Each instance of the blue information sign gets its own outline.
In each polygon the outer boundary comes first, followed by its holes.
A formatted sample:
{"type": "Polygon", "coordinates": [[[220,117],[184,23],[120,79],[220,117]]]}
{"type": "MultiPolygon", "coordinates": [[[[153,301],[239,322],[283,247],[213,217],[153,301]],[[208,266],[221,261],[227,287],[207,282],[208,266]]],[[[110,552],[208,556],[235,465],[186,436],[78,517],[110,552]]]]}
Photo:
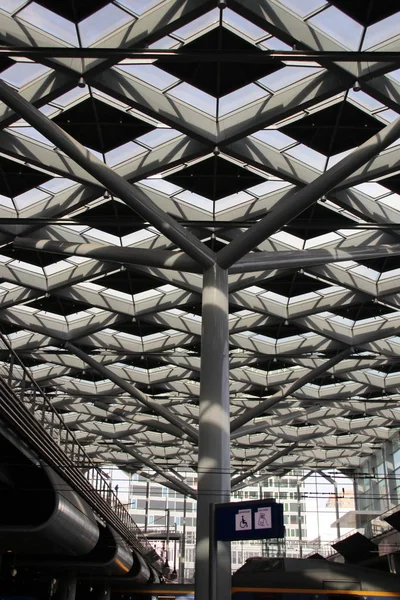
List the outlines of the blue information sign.
{"type": "Polygon", "coordinates": [[[275,538],[284,538],[285,532],[283,513],[283,505],[277,503],[272,499],[266,499],[244,502],[220,504],[215,506],[215,538],[218,540],[249,540],[275,538]]]}

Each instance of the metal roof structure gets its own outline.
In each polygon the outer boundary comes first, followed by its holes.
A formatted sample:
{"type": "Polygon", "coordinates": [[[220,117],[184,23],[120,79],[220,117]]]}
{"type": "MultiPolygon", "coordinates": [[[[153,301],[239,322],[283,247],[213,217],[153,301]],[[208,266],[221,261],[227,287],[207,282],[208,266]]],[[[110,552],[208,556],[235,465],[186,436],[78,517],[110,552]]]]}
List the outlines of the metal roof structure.
{"type": "Polygon", "coordinates": [[[182,486],[178,471],[198,468],[196,439],[199,418],[202,272],[216,262],[229,272],[229,388],[232,426],[231,473],[235,486],[261,468],[280,473],[291,468],[356,469],[399,429],[400,223],[399,56],[400,46],[398,2],[325,0],[88,0],[79,3],[72,0],[3,0],[0,12],[0,124],[0,329],[93,458],[135,470],[153,466],[165,484],[182,486]],[[80,143],[54,138],[60,130],[45,124],[54,123],[80,143]]]}

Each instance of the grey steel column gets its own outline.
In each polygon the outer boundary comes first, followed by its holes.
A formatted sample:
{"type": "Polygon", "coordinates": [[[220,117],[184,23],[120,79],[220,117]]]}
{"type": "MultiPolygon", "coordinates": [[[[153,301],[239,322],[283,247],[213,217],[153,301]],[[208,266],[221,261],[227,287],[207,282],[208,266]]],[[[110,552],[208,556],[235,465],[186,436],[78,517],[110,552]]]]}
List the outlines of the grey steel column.
{"type": "Polygon", "coordinates": [[[218,542],[218,563],[216,587],[210,596],[208,586],[210,578],[209,565],[210,541],[209,535],[210,523],[210,505],[228,502],[230,498],[230,425],[229,398],[228,287],[228,274],[216,265],[204,272],[203,282],[202,321],[201,374],[199,418],[198,490],[197,519],[197,538],[195,584],[196,600],[215,600],[215,592],[219,600],[231,600],[231,576],[230,543],[218,542]]]}

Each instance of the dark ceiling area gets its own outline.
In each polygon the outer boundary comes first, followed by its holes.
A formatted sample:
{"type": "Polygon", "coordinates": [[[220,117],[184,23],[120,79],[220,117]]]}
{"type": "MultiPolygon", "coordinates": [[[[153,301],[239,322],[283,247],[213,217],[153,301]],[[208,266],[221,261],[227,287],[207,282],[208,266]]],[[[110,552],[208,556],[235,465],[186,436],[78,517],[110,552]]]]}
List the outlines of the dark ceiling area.
{"type": "Polygon", "coordinates": [[[109,4],[109,0],[85,0],[84,2],[80,2],[77,0],[57,0],[56,4],[53,0],[38,0],[38,4],[51,11],[55,12],[66,19],[76,23],[85,19],[109,4]]]}
{"type": "MultiPolygon", "coordinates": [[[[241,88],[254,81],[262,78],[281,69],[283,65],[279,63],[253,63],[235,63],[234,67],[230,64],[203,62],[197,59],[183,63],[172,62],[162,58],[156,63],[159,67],[178,78],[215,97],[222,97],[241,88]]],[[[214,50],[216,55],[220,50],[241,53],[253,52],[257,54],[263,51],[224,27],[217,27],[192,41],[182,46],[182,53],[195,53],[214,50]]]]}
{"type": "Polygon", "coordinates": [[[101,101],[91,98],[79,103],[56,116],[53,120],[67,132],[84,145],[99,152],[106,153],[151,131],[154,127],[138,119],[101,101]]]}
{"type": "Polygon", "coordinates": [[[24,193],[40,185],[49,180],[49,175],[28,166],[0,156],[0,186],[2,195],[10,197],[14,197],[24,193]]]}
{"type": "Polygon", "coordinates": [[[251,171],[218,157],[212,157],[196,163],[190,166],[184,168],[166,177],[166,180],[180,187],[215,201],[228,196],[252,187],[266,180],[251,171]]]}
{"type": "Polygon", "coordinates": [[[381,130],[384,125],[375,118],[364,112],[349,102],[339,102],[281,128],[282,132],[322,154],[329,156],[335,155],[360,145],[375,133],[381,130]]]}
{"type": "Polygon", "coordinates": [[[396,0],[387,0],[383,2],[379,0],[351,0],[350,2],[347,0],[331,0],[331,4],[339,9],[365,27],[372,25],[393,15],[398,12],[398,4],[396,0]]]}

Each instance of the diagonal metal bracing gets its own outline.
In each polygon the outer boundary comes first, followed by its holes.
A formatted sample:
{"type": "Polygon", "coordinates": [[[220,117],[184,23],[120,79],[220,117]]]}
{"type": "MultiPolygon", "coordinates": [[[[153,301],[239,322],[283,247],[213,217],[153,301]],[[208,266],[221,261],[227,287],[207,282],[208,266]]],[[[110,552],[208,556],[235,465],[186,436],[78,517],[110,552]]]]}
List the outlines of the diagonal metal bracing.
{"type": "Polygon", "coordinates": [[[194,499],[196,499],[197,495],[195,491],[188,485],[183,482],[177,478],[171,475],[163,469],[154,464],[154,461],[148,459],[135,449],[131,447],[113,440],[113,444],[123,451],[127,453],[137,460],[140,463],[150,468],[154,471],[159,474],[165,479],[170,482],[185,496],[189,496],[194,499]]]}
{"type": "Polygon", "coordinates": [[[166,479],[160,474],[156,475],[152,475],[145,471],[141,471],[140,470],[139,475],[144,478],[155,483],[158,483],[180,494],[182,493],[180,488],[179,488],[173,484],[173,483],[166,479]]]}
{"type": "MultiPolygon", "coordinates": [[[[91,176],[85,168],[81,167],[73,160],[64,154],[48,146],[5,131],[0,131],[0,144],[2,151],[13,157],[67,178],[73,181],[98,188],[103,189],[96,177],[91,176]]],[[[152,149],[152,152],[143,148],[143,152],[115,167],[113,171],[131,182],[138,181],[152,175],[160,170],[160,165],[168,161],[168,166],[171,167],[185,160],[190,160],[201,156],[206,150],[203,145],[183,135],[179,137],[152,149]]]]}
{"type": "Polygon", "coordinates": [[[144,393],[132,385],[131,385],[89,355],[84,352],[79,348],[68,342],[66,342],[65,347],[97,371],[113,382],[151,410],[182,431],[188,438],[197,443],[198,436],[197,431],[183,420],[161,405],[156,403],[144,393]]]}
{"type": "Polygon", "coordinates": [[[369,139],[350,155],[342,160],[301,190],[285,198],[273,211],[220,251],[217,256],[218,263],[223,269],[231,266],[247,252],[278,230],[289,221],[314,204],[323,195],[328,192],[357,169],[397,139],[400,134],[400,118],[387,126],[380,132],[369,139]]]}
{"type": "Polygon", "coordinates": [[[172,127],[209,146],[210,151],[214,148],[218,141],[215,117],[207,114],[172,96],[161,93],[158,89],[123,71],[115,68],[88,79],[88,83],[102,91],[137,108],[152,117],[160,120],[172,127]]]}
{"type": "Polygon", "coordinates": [[[306,81],[301,81],[292,85],[289,89],[276,92],[267,98],[263,98],[240,110],[239,114],[235,111],[234,115],[229,114],[219,120],[217,143],[223,149],[228,145],[254,132],[265,128],[308,108],[309,106],[322,101],[348,88],[348,81],[346,77],[341,77],[328,71],[309,76],[306,81]]]}
{"type": "MultiPolygon", "coordinates": [[[[275,34],[290,45],[298,41],[304,47],[317,52],[338,52],[339,56],[337,60],[331,67],[335,71],[339,69],[355,79],[369,78],[393,69],[393,64],[383,64],[378,61],[369,61],[349,62],[340,60],[340,52],[346,52],[348,48],[313,24],[309,19],[303,19],[299,16],[276,0],[233,0],[233,6],[238,12],[267,31],[275,34]]],[[[388,43],[376,46],[375,51],[386,49],[388,43]]],[[[397,50],[396,41],[392,46],[392,50],[397,50]]]]}
{"type": "Polygon", "coordinates": [[[209,267],[215,262],[213,253],[188,231],[167,214],[141,196],[138,190],[133,191],[132,186],[89,152],[80,144],[49,119],[22,98],[5,83],[0,82],[0,99],[13,108],[27,121],[74,160],[82,166],[110,191],[118,196],[132,208],[153,224],[163,233],[204,267],[209,267]]]}
{"type": "Polygon", "coordinates": [[[348,357],[351,353],[353,349],[349,348],[339,353],[339,354],[328,360],[285,388],[251,409],[246,410],[244,413],[231,422],[231,434],[239,430],[244,425],[287,397],[314,379],[327,371],[340,362],[348,357]]]}
{"type": "MultiPolygon", "coordinates": [[[[321,171],[284,152],[279,151],[272,146],[251,136],[240,141],[226,146],[224,150],[228,155],[281,177],[296,185],[307,185],[321,175],[321,171]]],[[[398,171],[399,148],[396,144],[396,147],[387,149],[377,155],[360,168],[333,187],[329,195],[337,196],[342,190],[384,175],[389,175],[398,171]]],[[[359,189],[354,191],[359,194],[359,189]]]]}
{"type": "Polygon", "coordinates": [[[17,237],[14,242],[15,247],[30,249],[43,250],[46,252],[64,254],[68,256],[74,255],[103,260],[120,264],[138,264],[163,268],[193,272],[200,272],[200,268],[197,262],[191,259],[184,253],[165,251],[159,249],[155,250],[127,247],[113,246],[109,246],[98,244],[71,244],[46,240],[38,240],[30,238],[19,238],[17,237]]]}
{"type": "Polygon", "coordinates": [[[172,97],[167,97],[155,88],[128,74],[114,69],[92,79],[93,85],[112,96],[129,101],[154,118],[161,118],[169,125],[198,140],[211,150],[217,145],[223,149],[226,145],[246,136],[275,122],[305,109],[310,105],[330,97],[346,89],[348,85],[346,78],[326,72],[310,76],[305,84],[301,81],[290,89],[269,96],[222,118],[215,125],[215,119],[172,97]]]}
{"type": "MultiPolygon", "coordinates": [[[[320,386],[307,384],[267,410],[268,416],[234,431],[231,444],[232,470],[247,471],[276,448],[300,440],[297,450],[279,460],[279,474],[297,466],[358,465],[398,428],[399,418],[393,407],[398,395],[398,308],[400,304],[396,254],[379,254],[383,246],[395,248],[400,220],[396,197],[399,147],[392,147],[382,152],[331,190],[328,199],[257,245],[259,249],[232,267],[230,277],[230,342],[237,350],[231,354],[229,381],[232,421],[261,400],[252,386],[287,385],[326,361],[326,355],[354,344],[369,360],[345,360],[330,370],[336,379],[320,386]],[[368,187],[347,188],[383,176],[390,178],[368,194],[368,187]],[[368,397],[384,389],[389,393],[373,403],[368,397]],[[304,219],[312,221],[311,230],[302,231],[299,222],[304,219]],[[297,259],[310,261],[299,272],[297,259]],[[344,229],[329,222],[331,212],[344,229]],[[346,228],[358,220],[358,233],[346,228]],[[303,426],[290,425],[296,418],[303,426]],[[280,365],[269,363],[276,356],[280,365]]],[[[201,275],[145,264],[120,269],[111,263],[74,256],[59,264],[49,264],[53,257],[40,250],[28,253],[22,247],[11,251],[8,234],[24,235],[36,240],[77,244],[114,244],[117,252],[155,249],[152,259],[178,255],[173,244],[147,223],[121,239],[104,229],[76,227],[85,210],[101,215],[108,210],[107,200],[98,194],[106,188],[80,167],[75,170],[81,183],[41,201],[37,191],[0,209],[0,226],[6,245],[1,254],[0,318],[11,330],[11,344],[39,366],[32,367],[35,377],[56,391],[53,401],[64,408],[92,456],[118,464],[136,461],[104,440],[121,438],[149,459],[159,454],[158,467],[195,465],[196,453],[189,440],[179,445],[178,428],[161,417],[147,417],[148,409],[110,380],[93,382],[78,376],[84,362],[69,356],[64,365],[55,358],[46,366],[61,337],[75,340],[95,353],[93,357],[128,382],[157,383],[152,400],[193,426],[198,423],[200,311],[201,275]],[[144,356],[162,367],[142,368],[136,357],[144,356]],[[173,286],[152,289],[150,277],[173,286]],[[125,275],[138,290],[124,286],[125,275]],[[118,423],[105,423],[109,411],[118,423]],[[27,325],[43,334],[25,331],[27,325]],[[37,223],[22,220],[26,217],[37,218],[37,223]],[[146,334],[139,327],[160,333],[146,334]],[[57,222],[65,216],[69,224],[57,222]]],[[[301,117],[318,113],[350,95],[350,105],[379,120],[370,97],[397,111],[398,83],[382,74],[393,68],[388,62],[367,66],[365,59],[350,65],[340,44],[312,25],[314,19],[298,17],[278,0],[230,1],[229,10],[237,10],[283,41],[316,48],[338,50],[337,63],[324,62],[325,69],[269,94],[267,76],[265,97],[245,105],[245,89],[235,92],[240,108],[220,118],[217,130],[214,118],[173,97],[175,92],[153,86],[112,66],[116,59],[90,59],[62,72],[58,62],[48,63],[59,69],[21,87],[21,94],[39,106],[70,88],[73,97],[79,69],[84,68],[95,98],[102,100],[101,89],[113,97],[187,134],[145,151],[112,168],[130,182],[157,173],[157,180],[135,184],[146,198],[191,229],[199,240],[210,239],[212,220],[221,221],[216,229],[216,247],[235,239],[255,221],[278,208],[283,200],[322,174],[313,164],[323,164],[323,157],[306,162],[312,144],[305,143],[303,158],[300,154],[301,137],[282,141],[280,128],[292,118],[301,129],[301,117]],[[202,178],[187,192],[184,166],[193,167],[192,158],[214,159],[211,152],[218,140],[220,160],[266,176],[259,188],[248,188],[234,197],[213,201],[202,197],[202,178]],[[167,174],[173,164],[182,178],[168,195],[167,174]],[[357,97],[352,94],[356,68],[362,91],[357,97]],[[272,131],[241,139],[266,126],[272,131]],[[263,143],[263,139],[276,141],[276,147],[263,143]],[[118,80],[117,93],[109,84],[118,80]]],[[[96,44],[92,48],[133,46],[151,43],[207,10],[211,3],[167,0],[96,44]]],[[[58,152],[36,152],[40,145],[14,133],[1,135],[3,154],[67,177],[74,161],[58,152]]],[[[7,113],[7,125],[17,118],[11,109],[1,106],[7,113]]],[[[203,34],[194,27],[186,42],[203,34]]],[[[237,484],[257,483],[257,475],[237,484]]],[[[220,62],[223,69],[230,67],[222,54],[220,62]]],[[[393,51],[399,39],[386,42],[393,51]]],[[[343,136],[340,125],[334,135],[343,136]]]]}
{"type": "MultiPolygon", "coordinates": [[[[24,86],[19,90],[19,94],[32,104],[40,106],[51,101],[60,95],[68,91],[75,85],[76,77],[70,75],[66,73],[57,71],[49,71],[40,76],[24,86]]],[[[18,119],[18,117],[13,110],[3,103],[0,103],[0,122],[2,127],[10,125],[18,119]]]]}
{"type": "Polygon", "coordinates": [[[231,480],[231,488],[232,492],[238,490],[237,486],[243,481],[254,475],[266,467],[272,464],[281,457],[286,456],[290,453],[297,448],[297,442],[275,453],[266,459],[262,461],[252,468],[245,471],[231,480]]]}
{"type": "MultiPolygon", "coordinates": [[[[161,37],[170,31],[201,15],[214,6],[212,0],[193,0],[189,3],[183,0],[167,0],[161,5],[155,6],[152,11],[148,11],[133,22],[129,22],[94,44],[94,48],[119,48],[128,47],[140,44],[143,40],[150,41],[161,37]]],[[[73,46],[44,31],[17,17],[12,17],[5,11],[1,11],[1,17],[3,26],[0,37],[7,45],[33,47],[55,47],[60,49],[67,47],[73,50],[73,46]]],[[[92,70],[105,69],[110,66],[110,61],[102,59],[91,59],[73,58],[65,59],[53,57],[49,62],[55,68],[61,68],[66,71],[77,74],[84,74],[92,70]]]]}
{"type": "MultiPolygon", "coordinates": [[[[313,26],[308,19],[304,20],[299,17],[275,0],[250,1],[244,0],[233,0],[233,4],[237,11],[267,31],[276,33],[278,37],[285,40],[290,45],[298,41],[302,46],[316,51],[346,51],[346,47],[330,36],[326,35],[321,29],[313,26]]],[[[345,78],[349,77],[360,81],[363,90],[397,112],[398,84],[391,78],[382,74],[394,68],[394,64],[383,65],[378,61],[363,61],[351,63],[339,61],[331,65],[331,69],[339,76],[345,78]]],[[[391,48],[395,51],[399,50],[400,45],[398,35],[389,45],[386,40],[373,48],[377,52],[391,48]]]]}
{"type": "Polygon", "coordinates": [[[230,268],[231,273],[259,271],[263,269],[303,268],[333,262],[366,260],[372,258],[378,258],[388,256],[395,256],[400,254],[400,243],[386,246],[377,246],[370,248],[364,247],[347,248],[342,250],[334,248],[330,249],[325,249],[286,251],[272,253],[266,252],[256,252],[247,255],[230,268]]]}

